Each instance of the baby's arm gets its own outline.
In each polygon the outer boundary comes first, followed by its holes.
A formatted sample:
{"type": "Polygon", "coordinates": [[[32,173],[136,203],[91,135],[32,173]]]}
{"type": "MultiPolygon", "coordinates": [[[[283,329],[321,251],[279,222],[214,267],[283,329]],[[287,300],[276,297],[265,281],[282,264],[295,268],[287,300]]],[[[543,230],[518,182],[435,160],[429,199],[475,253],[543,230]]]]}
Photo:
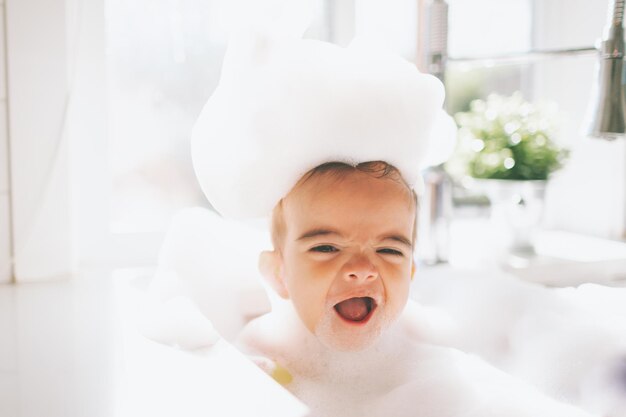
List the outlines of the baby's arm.
{"type": "Polygon", "coordinates": [[[283,367],[275,361],[264,356],[254,355],[247,355],[249,359],[265,372],[277,382],[282,385],[285,386],[292,382],[293,378],[287,369],[283,367]]]}
{"type": "Polygon", "coordinates": [[[284,386],[288,385],[292,380],[291,374],[275,360],[273,353],[272,355],[271,341],[267,335],[262,331],[260,323],[263,319],[263,316],[248,323],[241,332],[235,343],[237,348],[245,354],[254,363],[276,381],[280,384],[284,386]]]}

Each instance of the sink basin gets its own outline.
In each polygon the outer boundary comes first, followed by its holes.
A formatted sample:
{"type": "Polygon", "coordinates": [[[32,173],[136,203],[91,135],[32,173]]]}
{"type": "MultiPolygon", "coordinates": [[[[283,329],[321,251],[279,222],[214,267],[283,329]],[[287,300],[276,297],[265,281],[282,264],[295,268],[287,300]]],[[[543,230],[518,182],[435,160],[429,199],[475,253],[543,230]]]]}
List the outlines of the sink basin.
{"type": "Polygon", "coordinates": [[[502,255],[489,240],[487,219],[469,219],[454,221],[451,228],[450,266],[462,270],[487,271],[505,271],[527,281],[555,287],[577,286],[586,283],[593,283],[610,286],[626,287],[626,242],[606,239],[569,232],[548,230],[540,231],[535,238],[535,254],[510,254],[502,255]]]}

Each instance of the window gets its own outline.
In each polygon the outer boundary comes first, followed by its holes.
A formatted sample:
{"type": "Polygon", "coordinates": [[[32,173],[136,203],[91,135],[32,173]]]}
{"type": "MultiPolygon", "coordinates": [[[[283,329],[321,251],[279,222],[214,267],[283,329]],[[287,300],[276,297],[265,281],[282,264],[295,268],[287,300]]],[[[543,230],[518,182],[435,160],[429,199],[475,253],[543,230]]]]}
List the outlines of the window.
{"type": "MultiPolygon", "coordinates": [[[[182,208],[192,206],[209,206],[197,183],[192,166],[189,143],[191,129],[204,104],[217,84],[228,37],[229,22],[243,17],[239,2],[195,0],[106,0],[106,24],[108,84],[108,102],[111,179],[111,207],[110,228],[113,233],[136,233],[164,231],[172,215],[182,208]]],[[[324,39],[329,38],[327,3],[319,0],[316,4],[315,19],[306,36],[324,39]]]]}
{"type": "MultiPolygon", "coordinates": [[[[110,191],[108,230],[120,247],[132,248],[152,246],[155,253],[173,214],[183,207],[200,206],[210,207],[198,186],[192,167],[189,145],[191,128],[203,105],[217,84],[228,37],[229,22],[242,18],[240,2],[221,0],[138,0],[131,2],[120,0],[105,0],[108,136],[109,145],[110,191]]],[[[408,59],[414,59],[417,40],[417,6],[415,1],[404,0],[390,5],[383,2],[316,0],[315,19],[305,36],[346,45],[354,34],[379,40],[408,59]]],[[[463,2],[450,0],[450,54],[466,56],[525,50],[530,46],[530,8],[528,0],[463,2]],[[496,45],[484,27],[490,27],[489,33],[502,33],[496,45]],[[483,10],[491,10],[489,15],[500,14],[504,19],[487,19],[483,10]]],[[[494,90],[513,91],[521,88],[527,80],[525,67],[475,69],[451,65],[448,79],[451,113],[463,108],[470,100],[494,90]]]]}

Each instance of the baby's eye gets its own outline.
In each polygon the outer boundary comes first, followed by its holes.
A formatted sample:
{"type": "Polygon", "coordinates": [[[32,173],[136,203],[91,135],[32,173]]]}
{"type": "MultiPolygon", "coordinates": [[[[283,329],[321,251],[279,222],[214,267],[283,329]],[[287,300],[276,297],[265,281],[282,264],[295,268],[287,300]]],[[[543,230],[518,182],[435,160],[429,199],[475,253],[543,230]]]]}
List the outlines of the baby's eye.
{"type": "Polygon", "coordinates": [[[326,253],[329,253],[338,251],[338,249],[333,246],[329,245],[322,245],[318,246],[311,248],[311,251],[326,253]]]}
{"type": "Polygon", "coordinates": [[[377,250],[378,253],[395,255],[396,256],[403,256],[405,255],[401,252],[397,250],[389,248],[384,248],[377,250]]]}

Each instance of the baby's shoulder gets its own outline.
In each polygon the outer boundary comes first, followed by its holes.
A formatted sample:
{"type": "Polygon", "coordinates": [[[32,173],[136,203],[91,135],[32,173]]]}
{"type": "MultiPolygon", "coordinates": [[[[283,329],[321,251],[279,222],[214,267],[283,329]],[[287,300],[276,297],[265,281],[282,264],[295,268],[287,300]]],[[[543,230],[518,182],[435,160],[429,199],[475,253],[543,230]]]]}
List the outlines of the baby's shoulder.
{"type": "Polygon", "coordinates": [[[272,320],[271,317],[261,316],[248,323],[242,330],[236,342],[237,348],[258,366],[281,385],[287,385],[291,383],[292,377],[289,371],[283,366],[284,360],[280,353],[282,351],[278,342],[269,332],[272,320]]]}
{"type": "Polygon", "coordinates": [[[449,313],[434,307],[424,306],[412,300],[409,300],[400,318],[400,324],[403,329],[403,333],[414,342],[419,343],[424,343],[448,346],[454,335],[457,331],[458,324],[449,313]]]}
{"type": "Polygon", "coordinates": [[[245,353],[251,355],[262,355],[267,357],[271,357],[274,351],[277,350],[277,341],[272,337],[270,331],[272,319],[268,313],[252,320],[246,324],[239,334],[236,341],[236,346],[245,353]]]}
{"type": "Polygon", "coordinates": [[[294,341],[292,336],[296,331],[283,316],[274,312],[270,312],[252,320],[241,331],[236,341],[236,345],[245,353],[255,355],[262,355],[274,359],[283,358],[286,353],[294,349],[294,341]]]}

